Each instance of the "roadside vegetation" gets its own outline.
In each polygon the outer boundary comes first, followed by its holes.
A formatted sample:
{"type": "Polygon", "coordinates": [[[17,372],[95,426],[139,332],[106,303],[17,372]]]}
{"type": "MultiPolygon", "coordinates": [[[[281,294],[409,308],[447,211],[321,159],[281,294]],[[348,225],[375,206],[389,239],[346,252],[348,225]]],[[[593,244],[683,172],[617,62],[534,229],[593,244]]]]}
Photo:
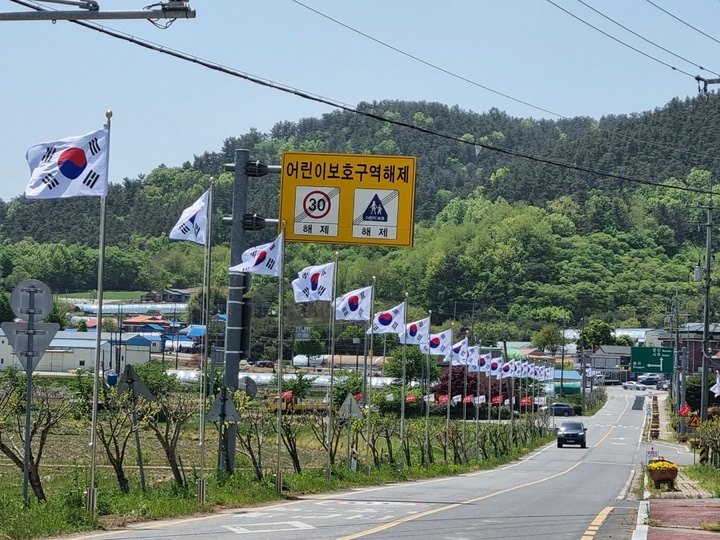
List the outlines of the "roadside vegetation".
{"type": "MultiPolygon", "coordinates": [[[[231,475],[213,469],[219,441],[215,422],[209,422],[206,434],[206,505],[197,502],[197,483],[200,478],[199,431],[199,388],[183,385],[163,372],[163,366],[152,362],[136,370],[157,400],[128,399],[129,393],[118,394],[117,388],[106,388],[98,415],[98,433],[96,485],[98,489],[97,516],[85,510],[85,491],[89,484],[90,372],[71,377],[39,377],[33,381],[33,429],[41,427],[36,423],[51,413],[64,412],[43,438],[34,435],[31,442],[39,486],[32,488],[26,507],[23,497],[22,466],[8,453],[11,448],[22,465],[22,455],[16,443],[24,418],[24,374],[0,372],[0,436],[5,446],[0,457],[0,501],[3,505],[3,518],[0,522],[0,538],[25,539],[119,526],[135,521],[211,512],[219,508],[251,506],[298,495],[463,473],[507,463],[554,439],[549,418],[529,409],[511,422],[509,411],[500,409],[481,410],[480,422],[474,422],[474,412],[467,413],[467,422],[463,422],[462,404],[455,407],[452,420],[446,424],[444,404],[433,408],[427,422],[419,407],[408,406],[402,438],[399,431],[397,400],[394,410],[386,391],[375,391],[369,427],[365,417],[349,421],[336,416],[332,438],[332,471],[330,483],[325,480],[327,453],[325,411],[306,414],[284,414],[281,428],[283,479],[283,495],[276,495],[274,467],[277,454],[275,415],[261,395],[253,401],[240,393],[234,396],[242,420],[238,424],[236,469],[231,475]],[[346,463],[348,429],[356,462],[346,463]],[[143,466],[145,484],[140,476],[139,457],[143,466]],[[140,438],[140,454],[135,445],[135,433],[140,438]]],[[[337,387],[339,392],[348,392],[356,382],[351,377],[337,387]]],[[[322,400],[315,390],[305,387],[305,400],[322,400]]]]}

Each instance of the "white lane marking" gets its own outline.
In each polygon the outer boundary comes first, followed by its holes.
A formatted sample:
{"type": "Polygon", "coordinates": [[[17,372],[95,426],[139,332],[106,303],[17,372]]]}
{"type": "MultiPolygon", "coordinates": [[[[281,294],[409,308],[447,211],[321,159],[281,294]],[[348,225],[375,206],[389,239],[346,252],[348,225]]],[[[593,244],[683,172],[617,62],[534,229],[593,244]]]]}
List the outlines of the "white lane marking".
{"type": "Polygon", "coordinates": [[[315,529],[315,527],[306,523],[298,521],[286,521],[284,522],[279,522],[256,524],[259,526],[272,527],[274,528],[258,529],[251,529],[252,525],[248,525],[245,527],[237,527],[225,525],[224,528],[236,534],[246,534],[269,533],[273,533],[285,531],[305,530],[310,529],[315,529]]]}

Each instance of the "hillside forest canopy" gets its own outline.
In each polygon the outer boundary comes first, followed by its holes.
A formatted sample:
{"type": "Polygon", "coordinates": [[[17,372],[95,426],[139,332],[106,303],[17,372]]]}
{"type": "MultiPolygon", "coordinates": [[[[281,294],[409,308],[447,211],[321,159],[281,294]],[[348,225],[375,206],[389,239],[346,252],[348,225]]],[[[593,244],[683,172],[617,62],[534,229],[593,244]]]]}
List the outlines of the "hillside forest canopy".
{"type": "MultiPolygon", "coordinates": [[[[111,184],[107,202],[105,290],[155,290],[203,285],[203,246],[167,239],[180,214],[208,188],[210,176],[215,177],[212,241],[213,312],[223,312],[228,277],[230,229],[221,219],[232,214],[232,174],[224,170],[238,148],[250,149],[251,159],[280,165],[284,150],[417,156],[414,247],[405,249],[301,243],[286,245],[285,277],[290,280],[305,266],[330,262],[339,251],[338,293],[369,284],[376,275],[376,309],[392,307],[409,295],[409,321],[424,317],[432,309],[434,326],[452,319],[468,322],[482,339],[526,339],[547,323],[579,325],[593,317],[621,327],[662,327],[665,323],[671,300],[678,294],[688,321],[702,319],[702,285],[693,281],[693,268],[704,261],[706,205],[720,166],[715,154],[720,134],[720,97],[711,93],[707,99],[675,99],[662,108],[632,115],[545,120],[511,117],[495,108],[481,114],[438,103],[387,101],[358,104],[359,109],[380,117],[452,135],[450,139],[341,110],[315,118],[278,122],[268,134],[254,130],[225,140],[220,151],[206,151],[178,167],[159,166],[148,174],[111,184]],[[610,172],[623,178],[595,174],[581,169],[610,172]],[[575,164],[576,168],[557,166],[550,161],[575,164]]],[[[0,201],[0,282],[6,294],[19,282],[31,278],[42,280],[60,296],[96,289],[99,206],[96,197],[31,201],[20,195],[9,202],[0,201]]],[[[279,175],[269,175],[249,181],[248,211],[270,218],[278,215],[279,175]]],[[[327,305],[294,305],[289,285],[285,286],[288,325],[327,321],[327,305]]],[[[256,312],[271,313],[278,302],[277,278],[254,276],[252,294],[256,312]]],[[[277,230],[248,231],[248,245],[271,241],[277,230]]],[[[257,319],[253,332],[275,326],[257,319]]]]}

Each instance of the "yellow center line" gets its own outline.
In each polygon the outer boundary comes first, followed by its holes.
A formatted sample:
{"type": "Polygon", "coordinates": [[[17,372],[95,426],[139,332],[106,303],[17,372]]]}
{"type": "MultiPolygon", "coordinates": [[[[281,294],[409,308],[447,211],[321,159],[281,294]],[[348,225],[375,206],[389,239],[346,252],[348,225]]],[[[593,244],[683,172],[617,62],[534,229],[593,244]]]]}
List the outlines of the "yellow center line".
{"type": "Polygon", "coordinates": [[[465,505],[474,503],[517,490],[544,482],[564,475],[570,472],[581,464],[577,463],[563,471],[537,480],[501,490],[475,498],[456,503],[446,505],[408,516],[402,518],[365,531],[338,538],[337,540],[352,540],[370,535],[420,518],[440,512],[453,509],[465,505]]]}
{"type": "Polygon", "coordinates": [[[606,507],[597,515],[590,525],[581,538],[581,540],[593,540],[597,532],[614,508],[615,507],[606,507]]]}

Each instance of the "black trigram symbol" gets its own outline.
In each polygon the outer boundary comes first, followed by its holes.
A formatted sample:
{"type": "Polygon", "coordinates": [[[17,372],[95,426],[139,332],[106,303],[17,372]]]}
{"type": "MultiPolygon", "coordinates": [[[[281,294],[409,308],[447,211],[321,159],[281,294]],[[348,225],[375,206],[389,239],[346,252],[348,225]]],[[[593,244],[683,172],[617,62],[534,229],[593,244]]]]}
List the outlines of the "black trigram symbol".
{"type": "Polygon", "coordinates": [[[56,147],[47,147],[40,161],[43,162],[47,162],[51,161],[51,160],[54,155],[56,151],[56,147]]]}
{"type": "Polygon", "coordinates": [[[99,174],[91,170],[86,176],[84,180],[83,179],[83,184],[85,185],[91,189],[93,189],[95,185],[100,178],[99,174]]]}
{"type": "Polygon", "coordinates": [[[99,144],[97,138],[93,138],[89,143],[89,151],[93,154],[91,155],[95,155],[101,151],[100,145],[99,144]]]}

